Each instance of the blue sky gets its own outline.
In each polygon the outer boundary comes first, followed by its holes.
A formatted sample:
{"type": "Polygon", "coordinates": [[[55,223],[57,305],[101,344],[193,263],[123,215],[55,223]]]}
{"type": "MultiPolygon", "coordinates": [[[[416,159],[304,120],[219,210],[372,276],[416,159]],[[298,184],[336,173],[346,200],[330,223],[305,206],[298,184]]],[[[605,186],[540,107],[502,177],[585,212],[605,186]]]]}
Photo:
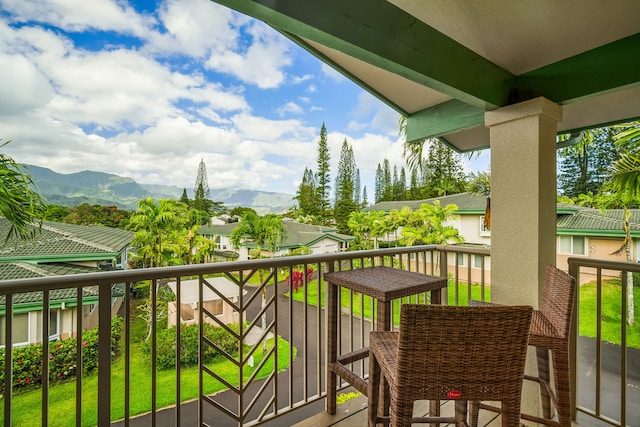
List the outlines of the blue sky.
{"type": "MultiPolygon", "coordinates": [[[[393,164],[403,165],[402,142],[398,134],[397,113],[266,25],[207,0],[127,1],[97,0],[0,0],[0,139],[13,141],[1,149],[20,163],[40,165],[65,174],[89,169],[131,177],[140,183],[173,185],[191,190],[194,186],[199,161],[205,159],[210,188],[245,188],[294,194],[306,166],[315,170],[318,138],[322,122],[327,127],[333,177],[344,138],[353,148],[362,181],[372,196],[376,165],[386,158],[393,164]]],[[[488,169],[487,152],[475,161],[464,160],[467,171],[488,169]]]]}

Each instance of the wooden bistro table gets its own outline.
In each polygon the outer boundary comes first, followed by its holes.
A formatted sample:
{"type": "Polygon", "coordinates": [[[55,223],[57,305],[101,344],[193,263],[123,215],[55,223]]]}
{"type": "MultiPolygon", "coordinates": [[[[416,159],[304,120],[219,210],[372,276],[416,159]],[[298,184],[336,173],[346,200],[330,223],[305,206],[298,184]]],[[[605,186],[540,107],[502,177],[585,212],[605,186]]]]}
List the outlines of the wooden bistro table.
{"type": "Polygon", "coordinates": [[[393,300],[425,292],[431,292],[431,304],[441,304],[441,289],[447,287],[447,279],[389,267],[380,266],[375,267],[327,273],[323,276],[328,285],[327,308],[328,312],[327,375],[327,396],[326,409],[329,414],[336,414],[337,375],[342,378],[364,395],[367,396],[367,381],[349,369],[346,365],[368,357],[369,351],[368,347],[338,356],[338,338],[337,321],[341,311],[338,305],[338,288],[343,287],[377,299],[377,313],[376,330],[383,331],[390,331],[392,326],[391,309],[393,300]]]}

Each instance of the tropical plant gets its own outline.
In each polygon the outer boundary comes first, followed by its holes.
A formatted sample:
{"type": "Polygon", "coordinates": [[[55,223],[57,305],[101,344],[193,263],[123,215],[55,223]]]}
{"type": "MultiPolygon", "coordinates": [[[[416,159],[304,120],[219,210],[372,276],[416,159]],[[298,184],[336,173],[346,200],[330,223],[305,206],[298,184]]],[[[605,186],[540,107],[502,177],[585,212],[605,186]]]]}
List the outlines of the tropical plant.
{"type": "MultiPolygon", "coordinates": [[[[287,237],[287,230],[283,222],[282,218],[274,214],[267,214],[261,217],[254,212],[247,212],[242,218],[230,235],[230,243],[237,249],[243,243],[253,243],[256,247],[252,253],[255,258],[261,258],[263,249],[267,248],[271,255],[287,237]]],[[[263,280],[263,276],[262,269],[258,271],[261,287],[262,285],[262,307],[263,313],[261,321],[263,329],[266,329],[266,310],[264,310],[266,303],[266,290],[263,280]]],[[[266,337],[263,343],[263,352],[266,352],[266,337]]]]}
{"type": "MultiPolygon", "coordinates": [[[[31,178],[21,165],[15,162],[11,157],[0,153],[0,215],[5,217],[10,222],[10,228],[4,239],[3,244],[7,243],[10,238],[26,239],[34,237],[39,230],[46,211],[45,199],[33,188],[34,184],[31,178]]],[[[9,141],[0,144],[3,148],[9,141]]]]}
{"type": "Polygon", "coordinates": [[[437,199],[433,204],[423,203],[418,210],[410,214],[407,224],[402,230],[403,242],[408,245],[421,244],[446,244],[454,242],[459,243],[464,241],[457,228],[449,224],[453,220],[457,218],[455,212],[458,208],[454,203],[443,207],[437,199]]]}

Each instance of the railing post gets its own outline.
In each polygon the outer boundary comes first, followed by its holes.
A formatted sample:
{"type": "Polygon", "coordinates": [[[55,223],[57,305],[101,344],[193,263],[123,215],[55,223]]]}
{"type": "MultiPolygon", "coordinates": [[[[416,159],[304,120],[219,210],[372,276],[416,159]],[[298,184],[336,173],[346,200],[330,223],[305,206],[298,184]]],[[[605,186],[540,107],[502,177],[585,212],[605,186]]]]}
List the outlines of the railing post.
{"type": "Polygon", "coordinates": [[[577,414],[577,345],[579,317],[578,302],[580,285],[579,272],[579,266],[569,258],[568,260],[569,274],[576,280],[576,290],[577,294],[574,299],[574,303],[572,320],[570,328],[570,347],[569,351],[570,363],[570,374],[571,396],[571,419],[576,422],[577,414]]]}
{"type": "MultiPolygon", "coordinates": [[[[99,312],[98,373],[98,425],[107,427],[110,423],[110,407],[111,389],[110,385],[111,375],[111,286],[108,284],[102,284],[99,288],[99,301],[98,308],[99,312]]],[[[78,313],[79,317],[82,314],[78,313]]]]}
{"type": "MultiPolygon", "coordinates": [[[[439,247],[439,252],[440,276],[440,277],[444,278],[448,280],[448,265],[447,252],[444,247],[439,247]]],[[[448,305],[448,286],[443,288],[441,292],[441,305],[448,305]]]]}
{"type": "Polygon", "coordinates": [[[12,344],[13,338],[12,334],[13,298],[13,294],[7,294],[5,298],[5,338],[4,371],[4,388],[3,392],[4,398],[4,423],[5,427],[10,427],[12,423],[12,386],[13,382],[12,373],[12,344]]]}

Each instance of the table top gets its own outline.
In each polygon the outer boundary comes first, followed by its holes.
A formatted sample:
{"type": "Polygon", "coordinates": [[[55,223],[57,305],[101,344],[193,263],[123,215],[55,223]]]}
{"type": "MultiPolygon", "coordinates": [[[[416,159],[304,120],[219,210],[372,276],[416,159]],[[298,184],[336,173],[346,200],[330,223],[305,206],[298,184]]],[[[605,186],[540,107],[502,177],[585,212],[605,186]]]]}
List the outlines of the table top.
{"type": "Polygon", "coordinates": [[[439,290],[447,286],[447,279],[384,266],[325,273],[324,278],[328,283],[341,286],[356,292],[371,296],[383,302],[428,291],[439,290]]]}

